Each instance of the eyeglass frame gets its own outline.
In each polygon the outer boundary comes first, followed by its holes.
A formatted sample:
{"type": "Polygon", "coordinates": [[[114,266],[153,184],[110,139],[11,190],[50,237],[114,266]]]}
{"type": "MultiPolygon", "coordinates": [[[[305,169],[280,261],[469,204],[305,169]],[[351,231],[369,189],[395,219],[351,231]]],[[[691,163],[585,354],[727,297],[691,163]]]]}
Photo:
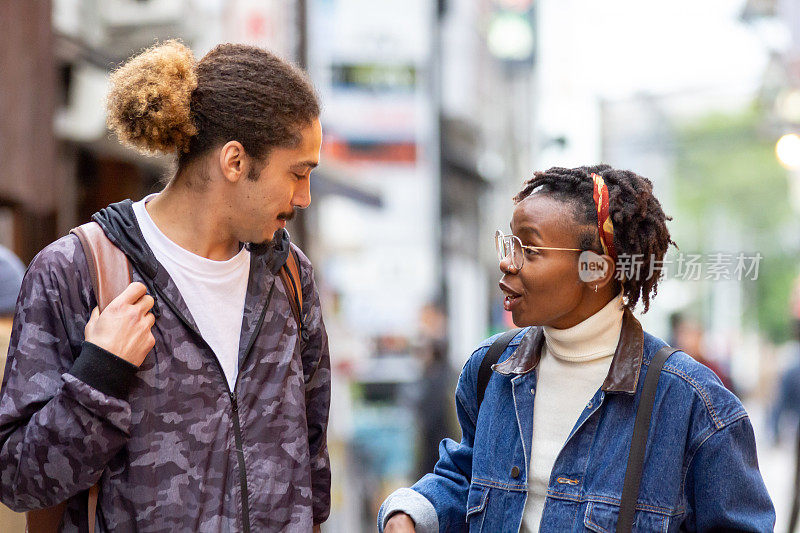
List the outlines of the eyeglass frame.
{"type": "MultiPolygon", "coordinates": [[[[515,239],[519,244],[522,251],[532,250],[538,253],[541,250],[568,251],[574,251],[581,252],[585,250],[570,248],[552,247],[528,245],[523,244],[521,240],[518,236],[511,234],[504,234],[499,228],[495,233],[495,242],[497,251],[498,261],[501,262],[512,254],[501,255],[500,242],[507,240],[512,241],[515,239]]],[[[513,262],[510,264],[519,270],[524,266],[525,256],[523,252],[522,257],[522,264],[518,267],[514,266],[513,262]]],[[[513,243],[510,248],[513,254],[513,243]]]]}

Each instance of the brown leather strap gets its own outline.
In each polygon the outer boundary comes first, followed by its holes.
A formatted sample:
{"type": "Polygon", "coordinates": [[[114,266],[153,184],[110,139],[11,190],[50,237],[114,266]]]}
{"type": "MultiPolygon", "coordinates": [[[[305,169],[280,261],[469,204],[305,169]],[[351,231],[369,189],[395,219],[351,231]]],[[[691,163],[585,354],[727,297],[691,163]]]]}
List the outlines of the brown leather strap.
{"type": "MultiPolygon", "coordinates": [[[[129,261],[123,252],[109,240],[100,226],[95,222],[89,222],[71,230],[80,240],[86,256],[99,309],[102,312],[112,300],[122,293],[132,280],[129,261]]],[[[94,533],[99,489],[99,485],[94,485],[89,490],[87,502],[87,510],[89,533],[94,533]]]]}
{"type": "Polygon", "coordinates": [[[89,533],[94,533],[95,531],[96,512],[98,499],[99,489],[99,485],[96,484],[89,489],[88,499],[87,503],[88,511],[88,521],[89,533]]]}
{"type": "Polygon", "coordinates": [[[301,279],[298,261],[296,254],[291,250],[286,263],[292,278],[295,282],[295,293],[300,310],[303,308],[303,299],[301,279]]]}
{"type": "MultiPolygon", "coordinates": [[[[48,508],[26,512],[26,529],[27,533],[57,533],[61,525],[64,513],[66,512],[67,502],[63,502],[48,508]]],[[[87,505],[88,509],[88,525],[89,533],[94,533],[95,529],[96,512],[99,490],[99,485],[94,485],[89,489],[87,505]]]]}
{"type": "Polygon", "coordinates": [[[298,333],[302,328],[302,319],[301,315],[303,304],[302,288],[298,261],[294,252],[290,250],[286,263],[279,273],[286,289],[286,292],[289,299],[291,309],[298,326],[298,333]]]}
{"type": "MultiPolygon", "coordinates": [[[[109,240],[100,226],[95,222],[89,222],[71,230],[79,239],[87,260],[93,288],[100,312],[131,283],[130,265],[125,254],[109,240]]],[[[51,507],[26,513],[27,533],[56,533],[59,529],[67,506],[66,501],[51,507]]],[[[89,532],[94,533],[99,489],[97,484],[89,489],[87,501],[87,515],[89,532]]]]}
{"type": "Polygon", "coordinates": [[[110,241],[100,226],[95,222],[89,222],[71,230],[80,240],[86,256],[99,309],[101,311],[131,283],[130,265],[125,254],[110,241]]]}
{"type": "Polygon", "coordinates": [[[66,502],[63,502],[54,506],[42,509],[30,511],[26,512],[26,529],[27,533],[57,533],[61,525],[62,519],[67,507],[66,502]]]}

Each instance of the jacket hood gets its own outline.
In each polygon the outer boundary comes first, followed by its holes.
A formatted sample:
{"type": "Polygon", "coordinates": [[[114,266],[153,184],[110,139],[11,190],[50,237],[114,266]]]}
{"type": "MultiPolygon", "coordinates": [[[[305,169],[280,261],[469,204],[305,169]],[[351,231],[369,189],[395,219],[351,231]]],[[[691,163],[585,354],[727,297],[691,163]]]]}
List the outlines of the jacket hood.
{"type": "MultiPolygon", "coordinates": [[[[153,280],[161,267],[155,256],[145,240],[137,221],[132,207],[133,203],[129,198],[120,202],[112,204],[92,215],[92,220],[99,224],[107,236],[129,259],[134,267],[148,280],[153,280]]],[[[267,262],[267,268],[275,275],[286,262],[290,248],[290,239],[287,231],[282,228],[277,231],[270,243],[258,244],[244,243],[254,257],[267,262]]]]}

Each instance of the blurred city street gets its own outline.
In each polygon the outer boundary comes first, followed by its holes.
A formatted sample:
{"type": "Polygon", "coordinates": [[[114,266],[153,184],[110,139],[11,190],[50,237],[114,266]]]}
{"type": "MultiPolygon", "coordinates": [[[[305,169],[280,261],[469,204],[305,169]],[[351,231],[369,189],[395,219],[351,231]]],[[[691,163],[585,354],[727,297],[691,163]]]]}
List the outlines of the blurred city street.
{"type": "Polygon", "coordinates": [[[265,47],[307,71],[320,98],[323,136],[320,165],[311,175],[312,202],[286,229],[312,262],[330,345],[332,393],[328,441],[333,479],[331,514],[323,533],[373,532],[380,503],[397,488],[407,487],[432,469],[442,437],[459,438],[453,390],[464,363],[481,340],[514,326],[497,285],[500,275],[493,236],[498,228],[508,232],[514,196],[535,170],[606,163],[648,177],[667,214],[675,247],[668,252],[658,295],[648,313],[636,312],[644,327],[713,369],[746,406],[755,430],[761,471],[777,511],[776,531],[786,532],[794,485],[799,404],[782,392],[782,378],[800,363],[800,9],[798,0],[677,0],[661,4],[632,0],[17,0],[0,0],[0,231],[0,242],[27,264],[46,246],[110,203],[159,192],[175,171],[174,157],[149,157],[120,145],[106,126],[105,102],[110,73],[134,53],[166,39],[179,38],[200,58],[221,41],[265,47]],[[775,404],[786,401],[784,417],[774,421],[775,404]]]}

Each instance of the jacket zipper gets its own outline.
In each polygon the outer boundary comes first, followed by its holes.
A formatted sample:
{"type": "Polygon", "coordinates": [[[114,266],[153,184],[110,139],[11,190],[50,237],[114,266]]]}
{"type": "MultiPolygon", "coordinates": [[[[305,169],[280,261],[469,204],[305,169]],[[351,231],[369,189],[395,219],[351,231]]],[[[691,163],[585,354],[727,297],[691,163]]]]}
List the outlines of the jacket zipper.
{"type": "MultiPolygon", "coordinates": [[[[249,495],[247,484],[246,468],[243,450],[242,434],[238,410],[238,397],[236,391],[239,379],[240,372],[237,373],[233,392],[228,389],[232,410],[232,418],[234,426],[234,435],[240,474],[240,483],[242,495],[242,514],[243,532],[250,533],[249,500],[249,495]]],[[[274,286],[274,282],[268,294],[258,322],[254,330],[244,355],[243,360],[245,359],[253,345],[256,338],[261,328],[272,297],[274,286]]],[[[219,360],[215,356],[215,360],[220,371],[227,386],[227,380],[219,360]]]]}
{"type": "Polygon", "coordinates": [[[238,412],[238,400],[235,392],[229,392],[232,408],[232,416],[234,427],[235,444],[239,466],[239,473],[242,496],[242,510],[243,532],[250,533],[249,507],[249,495],[247,487],[247,481],[240,423],[238,412]]]}
{"type": "MultiPolygon", "coordinates": [[[[244,533],[250,533],[249,500],[249,494],[247,486],[246,468],[244,458],[241,426],[238,411],[238,398],[235,391],[239,378],[239,371],[234,384],[234,388],[232,392],[229,386],[221,364],[215,355],[214,359],[221,374],[231,402],[235,442],[240,476],[240,484],[242,496],[242,524],[244,533]]],[[[268,294],[258,322],[244,354],[245,359],[254,343],[255,339],[261,329],[274,289],[274,282],[268,294]]],[[[193,328],[188,321],[177,308],[154,283],[157,292],[188,329],[194,331],[202,338],[198,331],[193,328]]]]}

